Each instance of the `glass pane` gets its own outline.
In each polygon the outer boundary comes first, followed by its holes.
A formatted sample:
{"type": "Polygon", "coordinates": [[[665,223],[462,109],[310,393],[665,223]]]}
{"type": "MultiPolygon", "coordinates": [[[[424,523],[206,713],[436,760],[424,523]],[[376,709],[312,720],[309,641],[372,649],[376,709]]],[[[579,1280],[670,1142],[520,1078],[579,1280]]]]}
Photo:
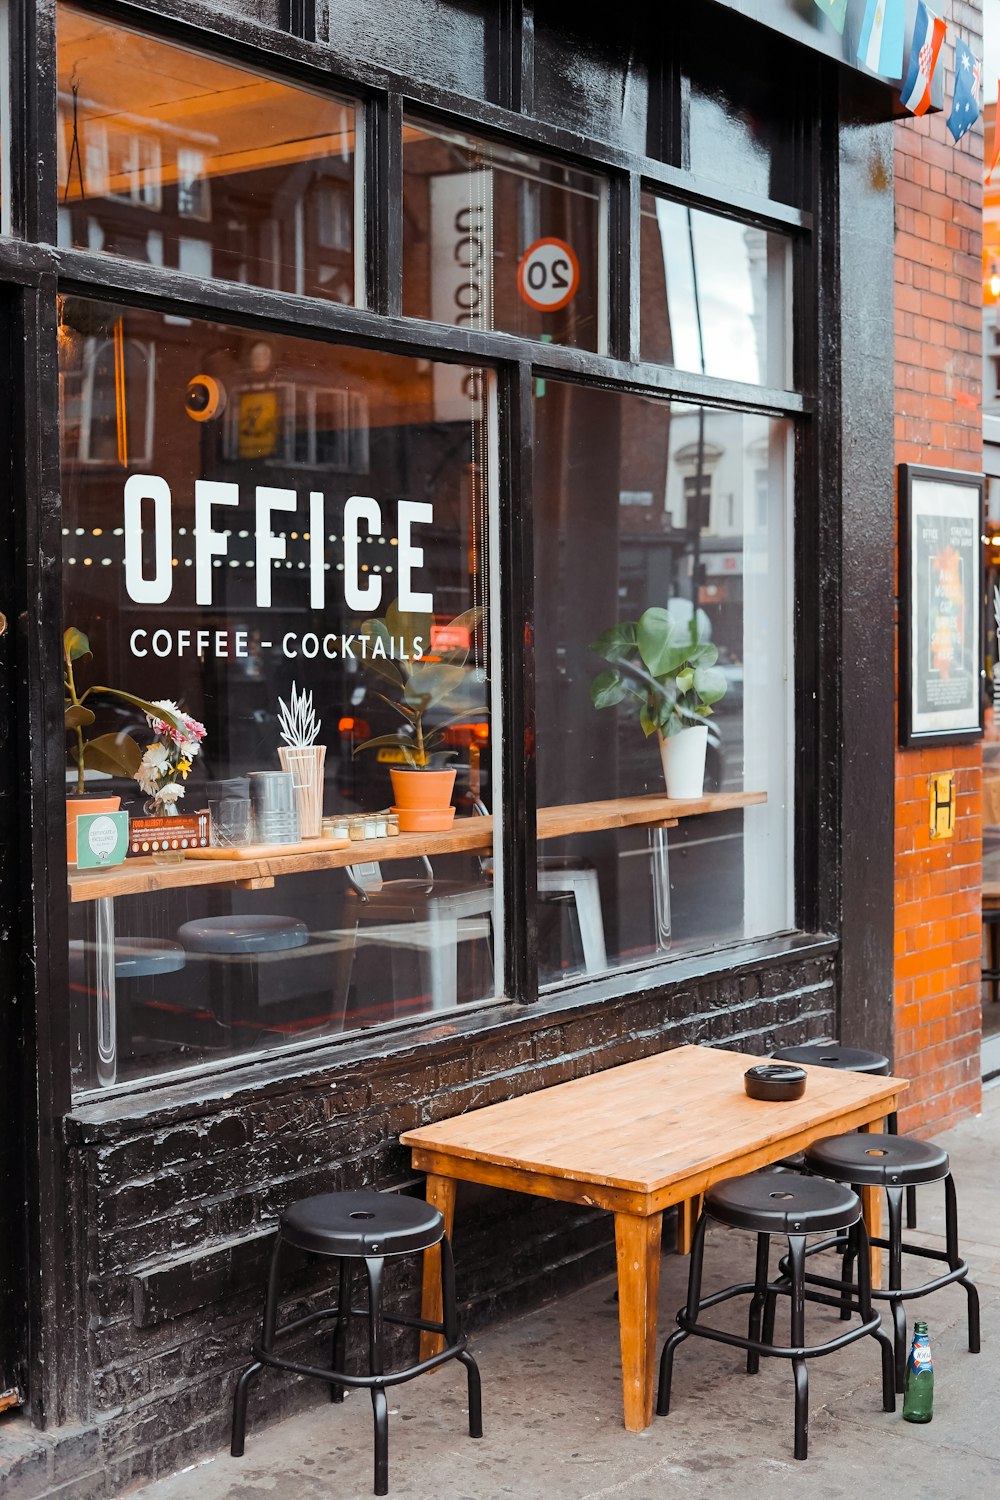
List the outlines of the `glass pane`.
{"type": "Polygon", "coordinates": [[[547,382],[535,401],[535,550],[540,957],[544,983],[789,928],[793,921],[791,841],[790,423],[781,420],[547,382]],[[667,801],[657,724],[673,759],[691,749],[705,753],[704,778],[679,784],[672,766],[672,800],[667,801]],[[687,667],[698,667],[697,678],[677,680],[687,667]]]}
{"type": "Polygon", "coordinates": [[[192,273],[349,303],[362,300],[357,286],[362,260],[355,251],[355,104],[307,90],[129,30],[63,5],[58,10],[60,243],[107,252],[192,273]]]}
{"type": "Polygon", "coordinates": [[[788,237],[644,193],[641,206],[641,350],[643,359],[713,376],[782,388],[791,384],[791,307],[788,237]]]}
{"type": "MultiPolygon", "coordinates": [[[[479,371],[67,298],[60,303],[65,628],[75,630],[67,741],[72,812],[126,811],[131,851],[121,867],[71,870],[71,987],[78,1086],[91,1087],[490,998],[497,911],[490,812],[494,807],[490,661],[494,590],[491,570],[495,450],[493,390],[479,371]],[[182,839],[195,841],[181,865],[160,858],[182,839]],[[266,870],[238,852],[265,843],[266,870]],[[157,724],[143,703],[167,704],[157,724]]],[[[78,832],[78,852],[99,865],[108,848],[78,832]]]]}
{"type": "Polygon", "coordinates": [[[809,147],[801,129],[801,108],[799,100],[799,64],[793,48],[756,25],[734,40],[740,62],[726,62],[710,37],[692,43],[694,63],[690,71],[688,105],[685,111],[689,168],[695,175],[785,203],[797,202],[801,181],[808,182],[807,162],[797,162],[798,155],[809,147]],[[781,77],[783,86],[775,89],[774,78],[781,77]]]}
{"type": "Polygon", "coordinates": [[[598,351],[605,350],[606,304],[607,185],[604,179],[531,155],[411,121],[404,122],[404,312],[409,316],[480,329],[497,330],[598,351]]]}
{"type": "Polygon", "coordinates": [[[329,0],[329,38],[331,49],[346,56],[361,56],[371,63],[477,98],[486,98],[486,49],[496,24],[494,6],[486,0],[406,0],[405,10],[372,5],[370,0],[329,0]]]}

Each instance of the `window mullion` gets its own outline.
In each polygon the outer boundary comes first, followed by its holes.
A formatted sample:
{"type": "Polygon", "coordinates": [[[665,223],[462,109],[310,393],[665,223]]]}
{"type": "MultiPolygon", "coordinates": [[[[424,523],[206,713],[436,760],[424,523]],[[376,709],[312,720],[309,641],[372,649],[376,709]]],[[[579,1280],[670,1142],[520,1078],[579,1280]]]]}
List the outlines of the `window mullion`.
{"type": "Polygon", "coordinates": [[[403,214],[402,209],[402,96],[396,92],[370,102],[366,112],[365,185],[364,191],[367,247],[367,285],[368,305],[374,312],[400,317],[402,311],[403,214]]]}
{"type": "Polygon", "coordinates": [[[503,840],[505,935],[505,993],[524,1003],[533,1002],[538,992],[535,733],[535,706],[533,525],[531,495],[533,453],[532,369],[526,361],[502,371],[500,389],[503,467],[500,498],[500,575],[506,585],[501,600],[502,621],[500,663],[503,716],[503,840]]]}

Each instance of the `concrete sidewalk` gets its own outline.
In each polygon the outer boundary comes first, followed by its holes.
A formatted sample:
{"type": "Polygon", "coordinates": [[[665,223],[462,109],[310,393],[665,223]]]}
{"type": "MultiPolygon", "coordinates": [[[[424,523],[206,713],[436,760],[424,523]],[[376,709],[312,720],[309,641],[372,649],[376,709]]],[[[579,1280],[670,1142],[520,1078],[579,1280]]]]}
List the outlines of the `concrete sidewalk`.
{"type": "MultiPolygon", "coordinates": [[[[984,1115],[939,1138],[949,1148],[958,1189],[961,1244],[982,1297],[984,1353],[977,1357],[966,1352],[966,1294],[950,1286],[920,1305],[929,1322],[936,1377],[934,1421],[919,1427],[882,1412],[878,1349],[870,1339],[811,1364],[810,1457],[805,1464],[792,1460],[793,1408],[791,1372],[786,1362],[764,1361],[758,1378],[745,1377],[740,1352],[700,1340],[687,1340],[675,1360],[673,1410],[641,1435],[627,1434],[622,1426],[615,1287],[608,1279],[473,1340],[483,1377],[485,1438],[477,1443],[465,1436],[464,1374],[458,1365],[390,1392],[390,1494],[410,1500],[499,1500],[510,1496],[531,1500],[660,1500],[665,1496],[853,1500],[974,1500],[1000,1493],[1000,1087],[985,1094],[984,1115]]],[[[371,1406],[366,1392],[337,1407],[327,1403],[278,1425],[264,1426],[260,1405],[252,1402],[246,1456],[240,1461],[223,1454],[137,1492],[142,1500],[242,1500],[255,1495],[303,1500],[354,1500],[371,1495],[371,1406]]],[[[753,1275],[753,1241],[720,1228],[710,1235],[705,1284],[709,1288],[753,1275]]],[[[664,1333],[683,1297],[687,1261],[668,1256],[663,1263],[660,1327],[664,1333]]],[[[938,1189],[921,1190],[918,1241],[943,1246],[943,1212],[938,1189]]],[[[834,1314],[816,1306],[808,1309],[807,1332],[835,1331],[834,1314]]],[[[736,1327],[735,1303],[715,1313],[736,1327]]]]}

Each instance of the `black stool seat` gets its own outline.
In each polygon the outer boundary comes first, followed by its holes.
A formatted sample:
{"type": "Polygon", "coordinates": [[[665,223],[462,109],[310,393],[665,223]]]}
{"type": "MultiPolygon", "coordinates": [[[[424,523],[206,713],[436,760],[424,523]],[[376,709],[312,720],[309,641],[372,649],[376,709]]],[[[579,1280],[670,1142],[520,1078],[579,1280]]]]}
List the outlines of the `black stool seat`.
{"type": "Polygon", "coordinates": [[[914,1185],[942,1181],[950,1171],[948,1154],[939,1145],[910,1138],[887,1134],[862,1133],[824,1138],[811,1144],[806,1151],[806,1164],[810,1170],[841,1182],[856,1185],[882,1187],[914,1185]]]}
{"type": "Polygon", "coordinates": [[[880,1076],[888,1076],[890,1069],[889,1059],[883,1055],[863,1049],[841,1046],[835,1042],[787,1047],[771,1053],[774,1060],[791,1063],[815,1065],[880,1076]]]}
{"type": "Polygon", "coordinates": [[[856,1222],[861,1212],[860,1200],[855,1192],[838,1182],[812,1177],[764,1172],[720,1181],[705,1194],[705,1210],[714,1218],[732,1227],[765,1234],[818,1233],[837,1229],[856,1222]]]}
{"type": "Polygon", "coordinates": [[[400,1195],[361,1191],[321,1194],[294,1203],[281,1215],[280,1232],[285,1242],[307,1252],[342,1257],[390,1256],[420,1251],[438,1244],[444,1233],[444,1222],[440,1210],[423,1201],[400,1195]]]}

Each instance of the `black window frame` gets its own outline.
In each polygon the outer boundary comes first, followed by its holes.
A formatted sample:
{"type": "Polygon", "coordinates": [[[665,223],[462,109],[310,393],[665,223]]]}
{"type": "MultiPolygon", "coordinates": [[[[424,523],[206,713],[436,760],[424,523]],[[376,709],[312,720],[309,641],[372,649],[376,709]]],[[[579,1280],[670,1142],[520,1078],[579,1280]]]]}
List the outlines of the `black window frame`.
{"type": "MultiPolygon", "coordinates": [[[[492,79],[496,101],[471,99],[332,53],[330,48],[187,0],[71,0],[101,18],[318,91],[360,99],[366,120],[363,186],[367,306],[346,307],[284,292],[209,279],[56,243],[55,0],[27,0],[12,11],[15,98],[11,156],[16,238],[0,239],[0,289],[21,289],[24,312],[39,342],[35,365],[37,411],[46,441],[36,456],[38,494],[46,496],[37,534],[49,598],[61,599],[58,427],[55,357],[55,296],[70,294],[242,325],[257,330],[479,364],[497,374],[500,437],[500,569],[509,584],[501,604],[500,673],[503,706],[503,836],[506,924],[503,992],[492,1004],[537,1008],[540,1015],[575,998],[587,1003],[675,985],[680,960],[667,956],[622,973],[580,978],[556,993],[539,994],[536,946],[533,606],[531,496],[533,382],[549,378],[791,419],[795,430],[793,598],[795,602],[795,931],[762,945],[778,954],[814,939],[829,950],[838,928],[839,857],[833,827],[837,785],[830,769],[837,698],[813,690],[837,634],[802,581],[815,574],[826,540],[821,533],[823,455],[836,451],[837,434],[819,409],[820,269],[838,225],[835,198],[807,164],[819,160],[819,125],[831,93],[819,86],[827,63],[808,59],[817,88],[801,88],[802,106],[798,208],[695,177],[675,163],[640,155],[531,118],[530,5],[498,6],[492,79]],[[607,177],[610,182],[608,355],[402,316],[402,116],[405,108],[455,129],[533,150],[607,177]],[[795,390],[782,390],[709,377],[639,360],[639,204],[644,189],[791,237],[795,390]]],[[[61,734],[56,732],[61,630],[58,610],[40,628],[37,682],[30,684],[33,712],[48,734],[38,753],[46,818],[36,831],[35,866],[47,870],[44,922],[51,940],[38,976],[39,1006],[48,1017],[54,1113],[70,1108],[68,1023],[58,997],[66,991],[67,898],[60,871],[61,734]]],[[[118,1093],[147,1094],[208,1071],[194,1067],[76,1097],[81,1100],[118,1093]]],[[[227,1071],[278,1059],[337,1047],[338,1036],[225,1061],[227,1071]]],[[[736,966],[763,949],[760,940],[737,940],[716,949],[711,964],[736,966]]],[[[348,1035],[380,1051],[387,1032],[437,1024],[427,1016],[348,1035]]],[[[683,103],[672,95],[658,100],[661,114],[671,116],[683,103]]],[[[678,89],[679,71],[663,69],[663,90],[678,89]]]]}

